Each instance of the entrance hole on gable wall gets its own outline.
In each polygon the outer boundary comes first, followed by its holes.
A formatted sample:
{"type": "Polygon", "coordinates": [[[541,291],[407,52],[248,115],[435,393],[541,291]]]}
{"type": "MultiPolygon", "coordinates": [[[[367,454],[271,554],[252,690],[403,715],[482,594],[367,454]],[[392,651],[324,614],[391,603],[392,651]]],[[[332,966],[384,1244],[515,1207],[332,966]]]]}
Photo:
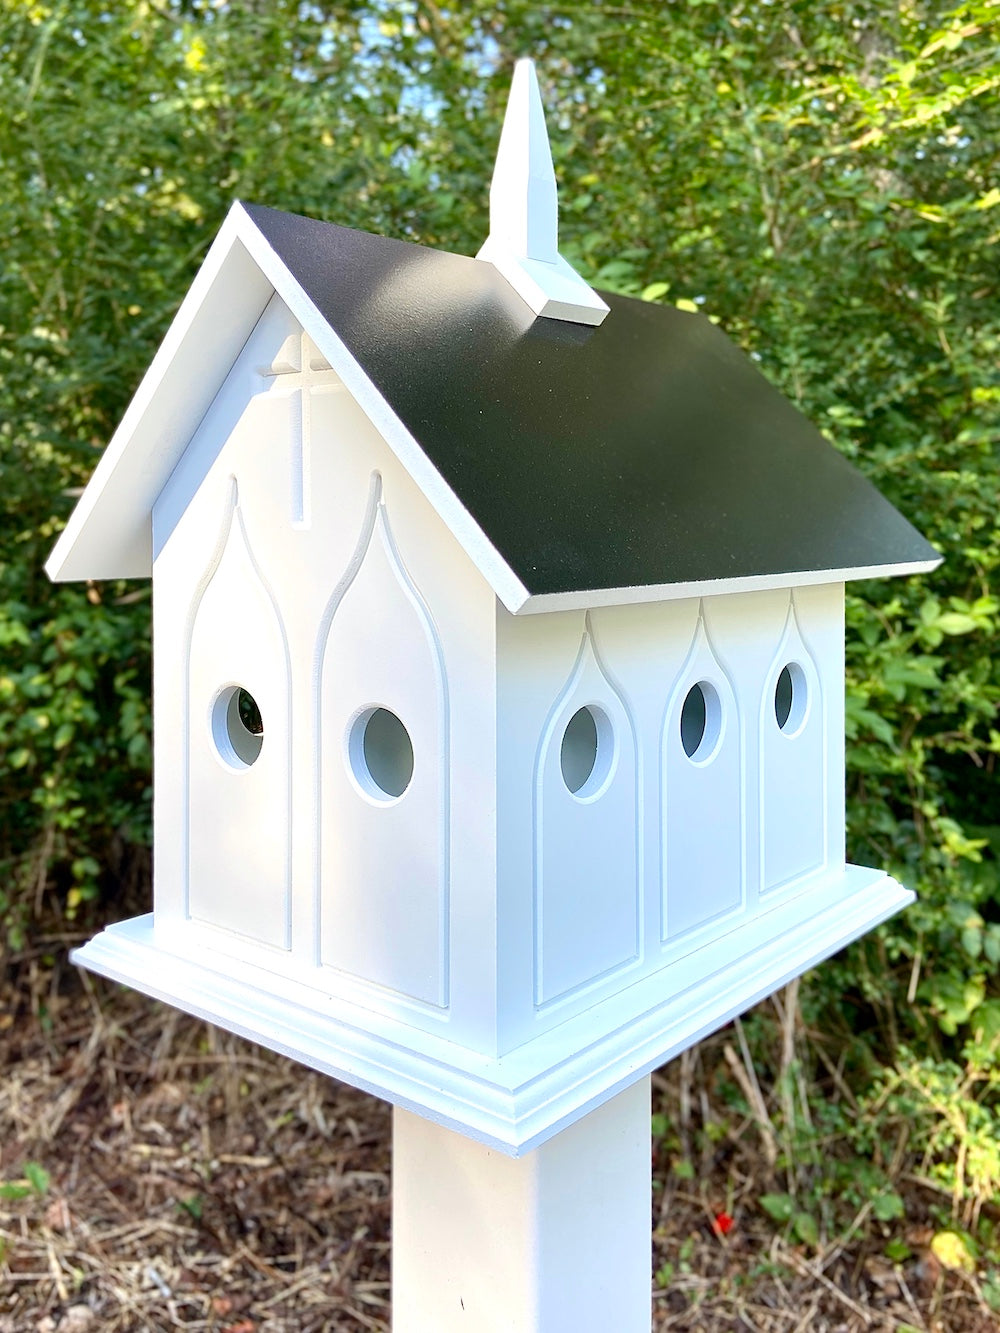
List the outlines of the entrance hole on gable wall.
{"type": "Polygon", "coordinates": [[[357,718],[352,728],[349,748],[352,767],[356,778],[365,791],[379,800],[400,798],[409,786],[413,774],[414,760],[412,744],[408,731],[400,719],[388,709],[380,707],[368,710],[357,718]]]}
{"type": "Polygon", "coordinates": [[[218,696],[212,710],[212,733],[218,753],[229,766],[238,770],[250,767],[258,758],[262,750],[264,729],[260,710],[254,697],[243,686],[235,685],[223,689],[218,696]]]}
{"type": "Polygon", "coordinates": [[[561,743],[560,762],[563,779],[570,793],[582,799],[595,794],[602,786],[610,770],[613,745],[611,723],[604,711],[594,706],[584,706],[576,711],[567,723],[561,743]]]}

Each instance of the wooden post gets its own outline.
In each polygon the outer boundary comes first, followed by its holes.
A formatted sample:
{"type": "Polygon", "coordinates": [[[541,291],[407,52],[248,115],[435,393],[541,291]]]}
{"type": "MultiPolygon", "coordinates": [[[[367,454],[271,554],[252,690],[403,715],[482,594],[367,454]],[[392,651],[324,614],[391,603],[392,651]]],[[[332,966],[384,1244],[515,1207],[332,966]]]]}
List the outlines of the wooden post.
{"type": "Polygon", "coordinates": [[[399,1108],[394,1109],[392,1261],[393,1265],[393,1333],[649,1333],[651,1325],[651,1185],[650,1080],[646,1076],[524,1157],[515,1159],[399,1108]]]}

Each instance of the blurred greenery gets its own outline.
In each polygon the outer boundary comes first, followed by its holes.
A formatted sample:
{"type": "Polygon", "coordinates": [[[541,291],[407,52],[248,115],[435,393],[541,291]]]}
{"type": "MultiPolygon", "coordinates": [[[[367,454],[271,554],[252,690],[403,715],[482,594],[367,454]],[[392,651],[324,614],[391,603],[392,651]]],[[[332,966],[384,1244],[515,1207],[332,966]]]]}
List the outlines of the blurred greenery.
{"type": "MultiPolygon", "coordinates": [[[[105,913],[149,845],[149,591],[144,585],[48,586],[41,566],[232,200],[239,197],[472,254],[487,232],[487,187],[513,58],[531,53],[539,65],[561,191],[561,249],[596,285],[708,312],[740,341],[774,380],[948,557],[934,576],[851,586],[846,610],[850,857],[886,867],[921,894],[918,905],[814,975],[801,997],[804,1016],[887,1104],[933,1109],[925,1138],[975,1091],[977,1142],[999,1137],[996,1086],[1000,1032],[1000,785],[1000,667],[992,651],[1000,612],[998,517],[1000,393],[1000,9],[995,1],[942,6],[923,0],[639,0],[621,5],[470,0],[460,6],[288,0],[3,0],[0,10],[0,476],[0,919],[9,952],[28,949],[40,921],[105,913]]],[[[994,1150],[980,1185],[999,1176],[994,1150]]]]}

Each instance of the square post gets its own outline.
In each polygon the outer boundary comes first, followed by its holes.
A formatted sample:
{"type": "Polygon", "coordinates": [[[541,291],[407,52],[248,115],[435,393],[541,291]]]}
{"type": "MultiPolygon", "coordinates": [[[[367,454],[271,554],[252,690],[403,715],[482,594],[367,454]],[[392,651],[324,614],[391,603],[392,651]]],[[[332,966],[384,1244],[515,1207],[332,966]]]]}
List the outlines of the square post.
{"type": "Polygon", "coordinates": [[[393,1108],[393,1333],[609,1333],[649,1333],[651,1322],[651,1196],[650,1079],[646,1076],[524,1157],[514,1158],[409,1112],[393,1108]]]}

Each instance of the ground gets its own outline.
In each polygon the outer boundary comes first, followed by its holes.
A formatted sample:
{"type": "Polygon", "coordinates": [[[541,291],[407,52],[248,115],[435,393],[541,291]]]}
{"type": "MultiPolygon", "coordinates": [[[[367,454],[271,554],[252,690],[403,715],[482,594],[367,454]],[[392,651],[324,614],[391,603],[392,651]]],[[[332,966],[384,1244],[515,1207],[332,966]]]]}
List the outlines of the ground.
{"type": "MultiPolygon", "coordinates": [[[[0,1333],[152,1333],[175,1329],[233,1333],[316,1333],[389,1329],[390,1113],[386,1104],[127,991],[78,974],[65,963],[65,941],[52,940],[0,992],[0,1333]]],[[[759,1206],[781,1172],[766,1130],[767,1112],[719,1115],[710,1104],[712,1068],[739,1070],[749,1107],[762,1095],[730,1029],[654,1076],[653,1328],[683,1333],[853,1333],[860,1330],[935,1333],[985,1333],[1000,1326],[973,1274],[944,1267],[929,1247],[936,1200],[927,1181],[904,1180],[906,1258],[895,1263],[885,1256],[885,1236],[864,1206],[853,1223],[831,1237],[797,1238],[759,1206]]]]}

